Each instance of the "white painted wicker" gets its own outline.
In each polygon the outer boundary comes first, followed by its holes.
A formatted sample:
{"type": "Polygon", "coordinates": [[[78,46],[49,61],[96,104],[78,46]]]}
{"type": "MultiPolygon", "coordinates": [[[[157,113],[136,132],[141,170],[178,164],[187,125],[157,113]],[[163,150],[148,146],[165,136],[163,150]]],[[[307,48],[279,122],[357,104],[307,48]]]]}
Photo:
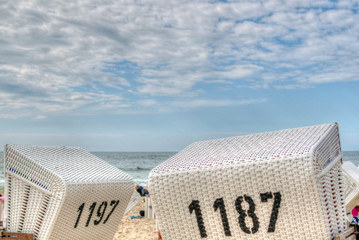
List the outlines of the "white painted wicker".
{"type": "Polygon", "coordinates": [[[128,205],[124,213],[124,215],[125,215],[136,206],[140,203],[141,199],[142,199],[140,194],[135,190],[134,191],[132,195],[128,205]]]}
{"type": "Polygon", "coordinates": [[[198,142],[192,144],[151,171],[149,177],[149,187],[162,237],[167,240],[188,239],[221,239],[284,240],[292,239],[321,240],[331,239],[346,229],[343,181],[341,166],[341,151],[337,123],[309,127],[214,140],[198,142]]]}
{"type": "Polygon", "coordinates": [[[344,183],[345,188],[344,188],[346,207],[346,211],[349,212],[357,205],[359,205],[359,168],[352,163],[353,162],[345,161],[342,166],[343,171],[344,183]]]}
{"type": "Polygon", "coordinates": [[[44,240],[101,240],[112,239],[119,225],[126,208],[133,193],[134,183],[130,176],[99,158],[80,148],[74,147],[21,146],[17,145],[5,145],[4,151],[5,161],[5,199],[7,217],[6,222],[8,231],[31,233],[35,234],[35,239],[44,240]]]}

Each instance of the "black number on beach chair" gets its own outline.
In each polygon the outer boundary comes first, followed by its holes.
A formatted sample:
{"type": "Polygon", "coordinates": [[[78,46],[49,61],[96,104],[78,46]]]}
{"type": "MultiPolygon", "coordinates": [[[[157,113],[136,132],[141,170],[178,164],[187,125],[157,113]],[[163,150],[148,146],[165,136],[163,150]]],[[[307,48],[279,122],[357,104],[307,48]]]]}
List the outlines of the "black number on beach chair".
{"type": "Polygon", "coordinates": [[[237,211],[240,215],[238,219],[240,227],[245,233],[250,234],[252,233],[253,234],[257,232],[259,228],[259,223],[258,218],[255,213],[255,205],[253,199],[249,196],[244,195],[244,196],[245,201],[249,204],[249,208],[247,212],[248,214],[248,216],[242,208],[243,196],[239,196],[236,200],[235,203],[236,209],[237,211]],[[251,217],[253,222],[253,226],[251,230],[246,226],[245,219],[247,216],[251,217]]]}
{"type": "MultiPolygon", "coordinates": [[[[248,234],[253,234],[258,232],[260,226],[258,218],[255,212],[255,204],[252,198],[247,195],[237,197],[235,204],[236,209],[239,214],[238,221],[240,227],[242,231],[248,234]],[[254,226],[250,229],[247,227],[245,219],[247,217],[251,217],[254,226]],[[242,206],[243,201],[247,202],[249,206],[249,210],[245,211],[242,206]]],[[[272,199],[274,195],[274,201],[272,209],[271,216],[268,228],[268,233],[275,232],[275,228],[281,201],[281,196],[280,192],[273,193],[271,192],[267,192],[265,193],[260,193],[261,202],[268,202],[268,199],[272,199]]],[[[225,206],[223,198],[219,198],[214,201],[213,207],[215,212],[219,208],[224,231],[226,236],[231,236],[231,233],[229,223],[225,206]]],[[[197,223],[200,232],[201,238],[206,238],[207,235],[200,207],[199,200],[193,200],[189,206],[190,215],[194,210],[196,215],[197,223]]]]}
{"type": "Polygon", "coordinates": [[[97,217],[100,217],[99,220],[94,220],[94,224],[97,225],[101,222],[107,207],[107,202],[105,201],[104,200],[98,208],[97,213],[97,217]],[[101,210],[101,208],[102,209],[102,213],[101,210]],[[103,207],[103,210],[102,208],[103,207]]]}
{"type": "MultiPolygon", "coordinates": [[[[268,232],[275,232],[275,225],[278,217],[278,213],[280,205],[281,200],[281,196],[280,192],[276,192],[275,194],[274,192],[274,201],[271,215],[270,222],[268,228],[268,232]]],[[[261,193],[260,195],[262,203],[263,202],[267,202],[268,200],[273,198],[273,194],[270,192],[266,192],[268,193],[261,193]]]]}
{"type": "Polygon", "coordinates": [[[220,208],[220,213],[223,226],[225,235],[227,236],[231,236],[231,233],[229,224],[225,207],[223,198],[218,198],[214,203],[213,208],[214,206],[214,211],[217,211],[218,208],[220,208]]]}
{"type": "Polygon", "coordinates": [[[201,238],[206,238],[207,236],[206,230],[204,224],[200,207],[199,202],[198,200],[193,200],[189,206],[189,210],[192,215],[193,210],[195,213],[199,230],[200,232],[201,238]]]}
{"type": "MultiPolygon", "coordinates": [[[[108,203],[107,201],[103,201],[99,206],[97,210],[97,216],[100,219],[94,220],[94,225],[96,225],[100,224],[105,214],[107,207],[108,203]]],[[[111,210],[103,222],[103,224],[105,224],[118,205],[119,204],[119,200],[112,200],[110,204],[110,206],[113,206],[111,210]]],[[[97,204],[96,202],[93,202],[91,206],[89,208],[89,215],[85,226],[88,227],[91,221],[91,219],[97,204]]],[[[85,207],[85,203],[82,203],[79,207],[77,211],[79,213],[76,220],[74,227],[75,228],[77,228],[79,222],[84,208],[85,207]]]]}
{"type": "Polygon", "coordinates": [[[89,224],[93,214],[95,207],[97,203],[96,202],[92,202],[94,203],[90,206],[89,211],[90,209],[90,214],[89,215],[85,226],[88,227],[89,224]]]}
{"type": "Polygon", "coordinates": [[[74,228],[76,228],[80,219],[82,213],[85,203],[84,203],[81,205],[80,206],[78,209],[79,214],[77,218],[76,222],[74,226],[74,228]]]}
{"type": "Polygon", "coordinates": [[[112,214],[119,203],[119,200],[115,201],[116,200],[112,200],[110,204],[110,206],[114,205],[112,209],[104,221],[103,224],[105,224],[108,220],[111,215],[112,214]]]}

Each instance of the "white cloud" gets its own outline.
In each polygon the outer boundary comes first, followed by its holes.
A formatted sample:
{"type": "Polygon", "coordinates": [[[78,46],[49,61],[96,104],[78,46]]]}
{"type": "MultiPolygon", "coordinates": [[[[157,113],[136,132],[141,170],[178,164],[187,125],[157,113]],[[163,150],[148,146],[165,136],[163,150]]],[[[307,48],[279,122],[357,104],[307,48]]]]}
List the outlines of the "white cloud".
{"type": "Polygon", "coordinates": [[[151,99],[146,99],[148,100],[142,100],[138,101],[138,104],[142,106],[148,107],[151,106],[156,105],[156,101],[155,101],[151,99]]]}
{"type": "Polygon", "coordinates": [[[219,71],[214,74],[217,76],[219,77],[217,78],[232,79],[238,79],[246,77],[254,74],[254,73],[259,71],[263,69],[262,67],[254,65],[246,64],[248,65],[233,65],[229,67],[225,67],[224,70],[225,71],[219,71]]]}
{"type": "Polygon", "coordinates": [[[215,100],[201,99],[197,99],[199,100],[189,101],[178,101],[170,103],[173,107],[177,107],[181,108],[190,109],[201,107],[215,107],[234,106],[247,105],[249,104],[262,103],[268,100],[264,99],[258,99],[238,100],[215,100]]]}

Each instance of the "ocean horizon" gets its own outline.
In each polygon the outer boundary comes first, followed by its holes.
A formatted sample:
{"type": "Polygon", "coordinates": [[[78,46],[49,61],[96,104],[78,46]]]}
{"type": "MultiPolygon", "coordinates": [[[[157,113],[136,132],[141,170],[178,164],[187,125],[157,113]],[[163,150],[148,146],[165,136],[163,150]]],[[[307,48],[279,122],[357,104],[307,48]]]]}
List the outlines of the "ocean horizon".
{"type": "MultiPolygon", "coordinates": [[[[148,176],[151,170],[155,167],[171,157],[178,152],[91,152],[91,153],[104,160],[110,164],[118,168],[132,176],[136,184],[147,186],[148,184],[148,176]]],[[[359,166],[359,151],[343,151],[343,161],[349,161],[353,162],[357,166],[359,166]]],[[[0,188],[3,188],[4,182],[3,166],[3,162],[1,160],[0,165],[0,188]]],[[[0,157],[2,160],[3,153],[4,152],[0,152],[0,157]]]]}

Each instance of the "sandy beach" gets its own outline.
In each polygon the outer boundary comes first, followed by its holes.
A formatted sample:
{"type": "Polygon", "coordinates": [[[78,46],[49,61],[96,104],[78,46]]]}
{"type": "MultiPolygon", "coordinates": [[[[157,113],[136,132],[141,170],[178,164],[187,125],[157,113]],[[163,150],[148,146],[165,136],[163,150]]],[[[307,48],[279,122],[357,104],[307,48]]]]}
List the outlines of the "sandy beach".
{"type": "Polygon", "coordinates": [[[158,240],[158,234],[156,231],[156,226],[155,219],[150,219],[145,217],[139,218],[131,219],[131,215],[138,216],[140,211],[145,209],[145,203],[144,198],[142,198],[140,204],[135,207],[127,214],[122,218],[121,223],[113,239],[114,240],[152,240],[158,240]]]}

